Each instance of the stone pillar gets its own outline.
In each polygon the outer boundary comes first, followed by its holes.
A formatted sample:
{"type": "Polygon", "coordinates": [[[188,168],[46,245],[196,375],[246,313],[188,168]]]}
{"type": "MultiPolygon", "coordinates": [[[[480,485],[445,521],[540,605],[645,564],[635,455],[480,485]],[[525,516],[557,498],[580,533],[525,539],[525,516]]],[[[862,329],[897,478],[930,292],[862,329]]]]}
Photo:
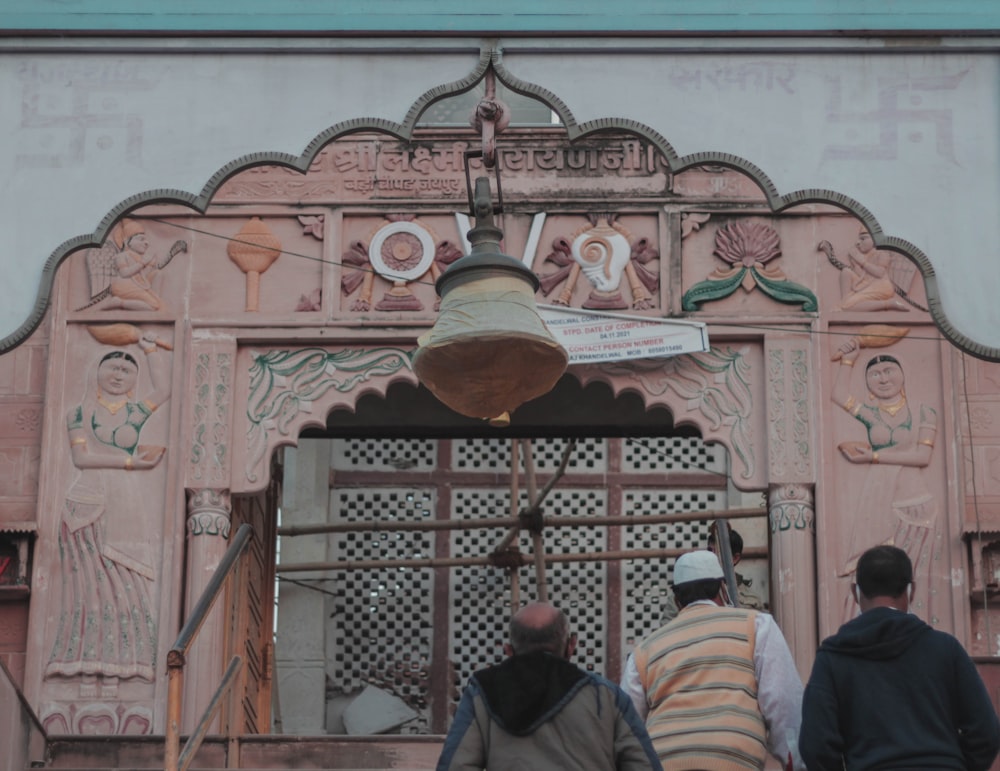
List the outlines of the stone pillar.
{"type": "Polygon", "coordinates": [[[787,484],[771,486],[768,497],[772,574],[772,595],[775,599],[774,615],[782,629],[804,680],[809,676],[817,644],[817,636],[814,497],[812,486],[787,484]],[[805,623],[810,618],[813,623],[805,623]]]}
{"type": "MultiPolygon", "coordinates": [[[[187,539],[185,601],[180,617],[181,624],[187,619],[212,576],[227,547],[231,524],[231,436],[234,419],[233,369],[237,350],[235,339],[218,335],[202,337],[194,336],[189,354],[187,398],[183,402],[187,437],[185,487],[187,491],[187,539]]],[[[200,719],[209,700],[218,686],[227,663],[223,649],[226,615],[224,597],[220,597],[193,644],[186,664],[182,730],[191,730],[200,719]]]]}
{"type": "MultiPolygon", "coordinates": [[[[329,612],[325,605],[329,595],[315,589],[328,589],[329,584],[310,584],[311,579],[324,577],[324,573],[293,573],[294,582],[280,582],[275,651],[276,676],[274,681],[279,701],[275,716],[282,724],[274,730],[289,734],[323,734],[327,732],[325,631],[329,612]]],[[[331,467],[331,441],[309,441],[285,450],[283,477],[282,527],[327,523],[331,467]]],[[[280,541],[281,561],[289,563],[323,561],[327,559],[327,537],[320,535],[294,537],[283,537],[280,541]]]]}
{"type": "MultiPolygon", "coordinates": [[[[187,573],[184,623],[190,615],[216,570],[227,548],[231,525],[231,504],[229,491],[216,489],[188,490],[187,547],[187,573]]],[[[227,612],[224,593],[219,597],[198,633],[188,653],[184,677],[183,731],[191,731],[201,718],[213,693],[217,689],[228,661],[224,661],[223,650],[227,612]]]]}
{"type": "Polygon", "coordinates": [[[818,626],[815,551],[814,494],[816,477],[814,419],[816,392],[811,363],[812,352],[808,339],[801,335],[784,336],[776,335],[765,339],[766,395],[768,435],[768,499],[773,614],[783,631],[803,677],[809,676],[815,652],[818,626]]]}

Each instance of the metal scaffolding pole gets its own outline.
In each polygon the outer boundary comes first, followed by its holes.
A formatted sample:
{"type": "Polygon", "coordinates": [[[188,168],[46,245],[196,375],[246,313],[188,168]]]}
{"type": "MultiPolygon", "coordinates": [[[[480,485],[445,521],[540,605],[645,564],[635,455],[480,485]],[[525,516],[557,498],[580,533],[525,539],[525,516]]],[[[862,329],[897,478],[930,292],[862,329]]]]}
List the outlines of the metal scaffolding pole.
{"type": "MultiPolygon", "coordinates": [[[[497,518],[482,517],[473,519],[453,520],[435,520],[406,522],[394,520],[374,520],[362,522],[328,523],[309,525],[294,525],[278,528],[278,535],[291,537],[335,533],[362,532],[457,530],[501,528],[518,528],[523,524],[518,516],[497,518]]],[[[633,526],[639,526],[741,518],[766,517],[768,511],[759,507],[719,510],[704,510],[655,515],[596,516],[589,517],[561,516],[543,517],[544,527],[633,526]]]]}
{"type": "MultiPolygon", "coordinates": [[[[410,569],[488,565],[498,565],[513,562],[520,566],[534,564],[534,557],[517,552],[507,552],[500,563],[493,556],[479,557],[423,558],[388,560],[347,560],[332,562],[314,562],[277,565],[278,573],[335,571],[340,570],[360,570],[384,568],[401,568],[410,569]]],[[[610,561],[632,559],[673,559],[691,550],[671,548],[667,549],[643,549],[544,555],[545,564],[575,562],[610,561]]],[[[745,549],[744,556],[749,557],[766,556],[766,549],[745,549]]]]}

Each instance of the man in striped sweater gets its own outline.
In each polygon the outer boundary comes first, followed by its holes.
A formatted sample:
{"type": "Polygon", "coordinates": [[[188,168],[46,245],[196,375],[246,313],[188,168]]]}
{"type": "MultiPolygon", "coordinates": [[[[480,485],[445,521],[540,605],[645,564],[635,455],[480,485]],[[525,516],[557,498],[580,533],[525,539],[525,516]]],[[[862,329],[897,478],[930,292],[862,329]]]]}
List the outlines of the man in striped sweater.
{"type": "Polygon", "coordinates": [[[666,770],[736,771],[764,768],[769,751],[786,769],[805,770],[797,745],[801,718],[802,682],[782,633],[768,613],[724,606],[722,590],[724,575],[717,556],[708,550],[685,553],[675,562],[673,592],[680,611],[677,617],[642,640],[628,658],[622,684],[642,718],[666,770]]]}

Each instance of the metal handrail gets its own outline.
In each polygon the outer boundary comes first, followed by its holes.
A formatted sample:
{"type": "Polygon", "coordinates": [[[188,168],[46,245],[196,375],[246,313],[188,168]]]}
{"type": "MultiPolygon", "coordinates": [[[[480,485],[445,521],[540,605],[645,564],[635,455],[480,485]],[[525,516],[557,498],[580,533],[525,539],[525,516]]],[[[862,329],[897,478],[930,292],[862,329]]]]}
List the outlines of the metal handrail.
{"type": "MultiPolygon", "coordinates": [[[[179,771],[187,766],[180,766],[180,726],[183,689],[183,672],[186,661],[186,655],[197,634],[207,617],[230,575],[253,535],[253,527],[245,522],[238,529],[211,579],[205,588],[167,656],[168,682],[166,741],[164,760],[165,771],[179,771]]],[[[190,738],[184,748],[188,764],[204,736],[204,730],[192,747],[191,740],[196,738],[198,732],[190,738]]],[[[211,718],[207,711],[199,725],[206,727],[211,718]]],[[[213,712],[218,706],[218,701],[214,697],[209,706],[213,712]]],[[[232,685],[224,680],[219,691],[232,685]]],[[[238,656],[236,661],[230,663],[230,670],[241,661],[238,656]]],[[[226,677],[231,676],[227,669],[226,677]]]]}
{"type": "Polygon", "coordinates": [[[237,655],[232,658],[219,686],[209,703],[201,720],[189,737],[179,755],[178,766],[182,771],[186,771],[191,763],[207,732],[210,725],[221,705],[223,699],[231,688],[242,665],[242,658],[237,655]]]}

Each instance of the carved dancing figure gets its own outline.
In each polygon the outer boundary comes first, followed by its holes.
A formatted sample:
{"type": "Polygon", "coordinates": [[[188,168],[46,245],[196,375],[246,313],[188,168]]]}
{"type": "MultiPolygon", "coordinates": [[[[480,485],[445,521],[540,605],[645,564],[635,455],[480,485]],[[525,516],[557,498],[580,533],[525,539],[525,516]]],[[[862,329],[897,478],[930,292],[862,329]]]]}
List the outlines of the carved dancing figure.
{"type": "Polygon", "coordinates": [[[102,696],[113,696],[119,679],[136,678],[153,682],[157,641],[156,614],[149,587],[155,579],[155,558],[150,549],[152,525],[140,503],[149,497],[141,472],[159,465],[166,448],[139,445],[140,433],[153,412],[169,398],[169,357],[158,351],[158,340],[148,333],[137,340],[147,362],[153,391],[140,400],[135,394],[139,373],[139,361],[124,349],[113,350],[99,359],[93,391],[86,392],[81,403],[70,410],[67,419],[70,452],[77,474],[66,495],[59,532],[63,600],[56,635],[45,676],[82,677],[81,695],[97,696],[97,678],[101,676],[102,696]]]}
{"type": "Polygon", "coordinates": [[[923,478],[923,470],[930,464],[937,428],[937,413],[930,405],[910,405],[905,393],[903,368],[899,360],[889,354],[879,354],[870,359],[864,371],[869,398],[858,398],[850,393],[851,372],[863,342],[856,337],[841,346],[834,357],[840,361],[831,393],[831,399],[865,427],[868,441],[846,441],[837,446],[846,461],[869,467],[858,500],[858,519],[852,528],[852,540],[848,557],[840,571],[841,576],[853,576],[857,560],[866,549],[875,545],[894,545],[905,550],[914,564],[923,566],[919,573],[924,579],[918,593],[929,608],[932,571],[924,562],[933,550],[938,524],[938,505],[923,478]]]}

